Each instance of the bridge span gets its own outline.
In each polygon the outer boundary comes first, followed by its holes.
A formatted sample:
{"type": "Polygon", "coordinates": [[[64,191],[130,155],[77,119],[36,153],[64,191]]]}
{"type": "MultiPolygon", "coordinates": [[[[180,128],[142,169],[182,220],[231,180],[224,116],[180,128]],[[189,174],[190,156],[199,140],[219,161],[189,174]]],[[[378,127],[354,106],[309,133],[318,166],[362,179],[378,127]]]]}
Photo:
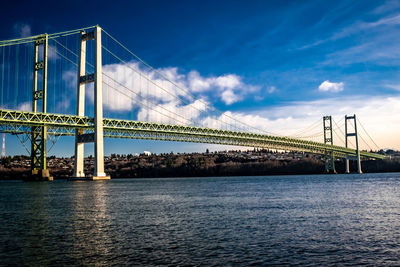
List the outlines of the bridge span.
{"type": "MultiPolygon", "coordinates": [[[[282,136],[277,136],[247,132],[233,131],[201,127],[153,123],[136,121],[112,119],[103,118],[103,125],[104,137],[111,138],[142,139],[218,144],[231,145],[249,147],[256,147],[268,149],[289,150],[319,154],[324,155],[327,151],[332,152],[335,158],[355,157],[357,153],[356,149],[349,148],[310,141],[282,136]]],[[[83,116],[42,113],[6,110],[0,110],[0,117],[1,131],[12,133],[29,133],[32,126],[47,126],[48,135],[75,136],[75,129],[83,129],[89,140],[82,140],[82,142],[91,142],[93,138],[94,128],[94,118],[83,116]]],[[[384,159],[383,155],[364,151],[360,151],[361,158],[366,159],[384,159]]]]}

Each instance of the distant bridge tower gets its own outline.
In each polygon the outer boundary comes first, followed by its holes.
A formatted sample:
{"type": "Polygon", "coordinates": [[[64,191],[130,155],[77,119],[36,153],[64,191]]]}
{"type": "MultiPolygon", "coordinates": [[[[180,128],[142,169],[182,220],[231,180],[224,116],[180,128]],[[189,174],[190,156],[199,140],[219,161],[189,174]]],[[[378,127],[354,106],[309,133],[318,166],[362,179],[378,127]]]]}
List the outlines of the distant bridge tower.
{"type": "Polygon", "coordinates": [[[3,133],[2,140],[2,149],[1,158],[5,158],[6,157],[5,142],[5,133],[3,133]]]}
{"type": "Polygon", "coordinates": [[[73,177],[72,179],[81,179],[104,180],[111,178],[105,174],[104,169],[103,119],[102,100],[102,50],[101,33],[102,29],[97,25],[93,31],[89,32],[82,31],[80,38],[80,46],[77,87],[77,116],[84,116],[85,106],[85,84],[90,83],[94,83],[94,101],[95,105],[94,116],[94,133],[85,133],[83,129],[76,130],[75,141],[75,161],[73,177]],[[93,177],[85,177],[84,168],[84,144],[89,142],[94,142],[95,156],[95,163],[93,177]],[[86,42],[90,40],[95,40],[95,72],[91,74],[86,75],[85,64],[86,66],[86,42]]]}
{"type": "MultiPolygon", "coordinates": [[[[356,116],[355,114],[352,116],[345,116],[345,135],[346,141],[345,139],[346,149],[348,146],[348,137],[352,137],[353,136],[355,137],[356,147],[356,153],[357,167],[357,171],[360,175],[362,172],[361,168],[360,153],[358,143],[358,137],[356,120],[356,116]],[[348,130],[348,120],[353,120],[354,126],[354,131],[353,133],[349,133],[348,130]]],[[[350,173],[349,158],[349,157],[347,154],[345,161],[346,173],[350,173]]]]}
{"type": "MultiPolygon", "coordinates": [[[[332,124],[332,117],[330,116],[325,116],[323,117],[324,137],[324,143],[332,146],[333,144],[333,138],[332,129],[333,131],[332,124]]],[[[325,150],[325,169],[327,173],[336,173],[335,165],[335,161],[334,157],[333,150],[325,150]]]]}

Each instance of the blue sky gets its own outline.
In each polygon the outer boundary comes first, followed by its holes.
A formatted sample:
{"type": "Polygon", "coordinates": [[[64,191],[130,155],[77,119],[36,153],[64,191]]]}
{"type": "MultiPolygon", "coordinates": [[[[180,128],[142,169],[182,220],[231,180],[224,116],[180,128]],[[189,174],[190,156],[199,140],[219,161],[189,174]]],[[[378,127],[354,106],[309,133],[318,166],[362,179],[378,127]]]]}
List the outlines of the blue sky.
{"type": "MultiPolygon", "coordinates": [[[[302,129],[326,115],[333,115],[338,122],[347,114],[357,114],[370,134],[380,147],[400,148],[397,136],[400,130],[400,74],[400,52],[398,45],[400,38],[400,1],[111,1],[86,1],[84,5],[79,1],[55,2],[9,1],[1,8],[2,24],[0,31],[0,40],[31,34],[50,33],[79,28],[98,24],[151,65],[161,70],[173,70],[172,79],[183,81],[189,87],[199,81],[208,83],[208,87],[188,88],[197,95],[205,98],[222,111],[230,112],[236,117],[250,124],[278,134],[290,134],[302,129]],[[222,78],[231,85],[221,85],[222,78]]],[[[136,153],[146,150],[158,152],[181,151],[202,151],[211,145],[179,144],[164,142],[127,141],[107,140],[105,147],[106,153],[136,153]]],[[[72,137],[58,143],[52,153],[63,155],[72,155],[72,137]]],[[[16,140],[10,137],[9,153],[24,153],[16,140]]]]}

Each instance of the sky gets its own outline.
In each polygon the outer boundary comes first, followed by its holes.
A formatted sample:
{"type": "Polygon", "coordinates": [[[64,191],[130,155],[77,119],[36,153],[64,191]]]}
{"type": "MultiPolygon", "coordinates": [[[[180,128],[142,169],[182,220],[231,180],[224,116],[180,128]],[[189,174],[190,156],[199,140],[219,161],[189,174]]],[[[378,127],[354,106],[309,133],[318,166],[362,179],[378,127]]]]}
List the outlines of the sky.
{"type": "MultiPolygon", "coordinates": [[[[400,50],[398,46],[400,39],[400,1],[210,1],[117,1],[76,1],[48,1],[36,2],[15,0],[2,4],[1,14],[0,40],[4,40],[43,33],[52,33],[95,25],[99,25],[144,60],[195,95],[227,114],[260,129],[281,135],[291,135],[305,130],[318,120],[322,131],[322,117],[331,114],[336,122],[343,122],[344,116],[355,114],[379,148],[389,148],[400,149],[399,135],[400,131],[400,50]]],[[[155,152],[190,152],[230,148],[216,145],[129,140],[105,140],[105,153],[140,153],[145,150],[155,152]]],[[[73,138],[66,138],[57,142],[50,154],[69,156],[73,154],[73,138]]],[[[27,154],[15,137],[7,136],[7,154],[27,154]]],[[[134,107],[110,100],[104,103],[106,109],[117,106],[123,111],[134,107]]],[[[166,106],[184,113],[183,107],[166,102],[166,106]]],[[[107,71],[116,74],[117,68],[109,65],[107,71]]],[[[87,145],[86,154],[93,154],[92,145],[87,145]]],[[[364,137],[373,149],[377,146],[372,145],[364,132],[364,137]]]]}

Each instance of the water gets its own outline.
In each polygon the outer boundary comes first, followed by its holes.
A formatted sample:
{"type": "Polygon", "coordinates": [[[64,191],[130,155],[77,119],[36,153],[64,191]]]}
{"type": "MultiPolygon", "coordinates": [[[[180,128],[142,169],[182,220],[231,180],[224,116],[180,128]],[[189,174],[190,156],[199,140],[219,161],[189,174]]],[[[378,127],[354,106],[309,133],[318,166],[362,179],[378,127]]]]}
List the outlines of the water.
{"type": "Polygon", "coordinates": [[[273,177],[241,177],[114,180],[102,182],[76,182],[58,181],[47,183],[0,182],[0,265],[34,265],[171,265],[203,265],[207,266],[236,265],[335,265],[351,264],[384,265],[400,265],[400,173],[391,174],[287,176],[273,177]]]}

